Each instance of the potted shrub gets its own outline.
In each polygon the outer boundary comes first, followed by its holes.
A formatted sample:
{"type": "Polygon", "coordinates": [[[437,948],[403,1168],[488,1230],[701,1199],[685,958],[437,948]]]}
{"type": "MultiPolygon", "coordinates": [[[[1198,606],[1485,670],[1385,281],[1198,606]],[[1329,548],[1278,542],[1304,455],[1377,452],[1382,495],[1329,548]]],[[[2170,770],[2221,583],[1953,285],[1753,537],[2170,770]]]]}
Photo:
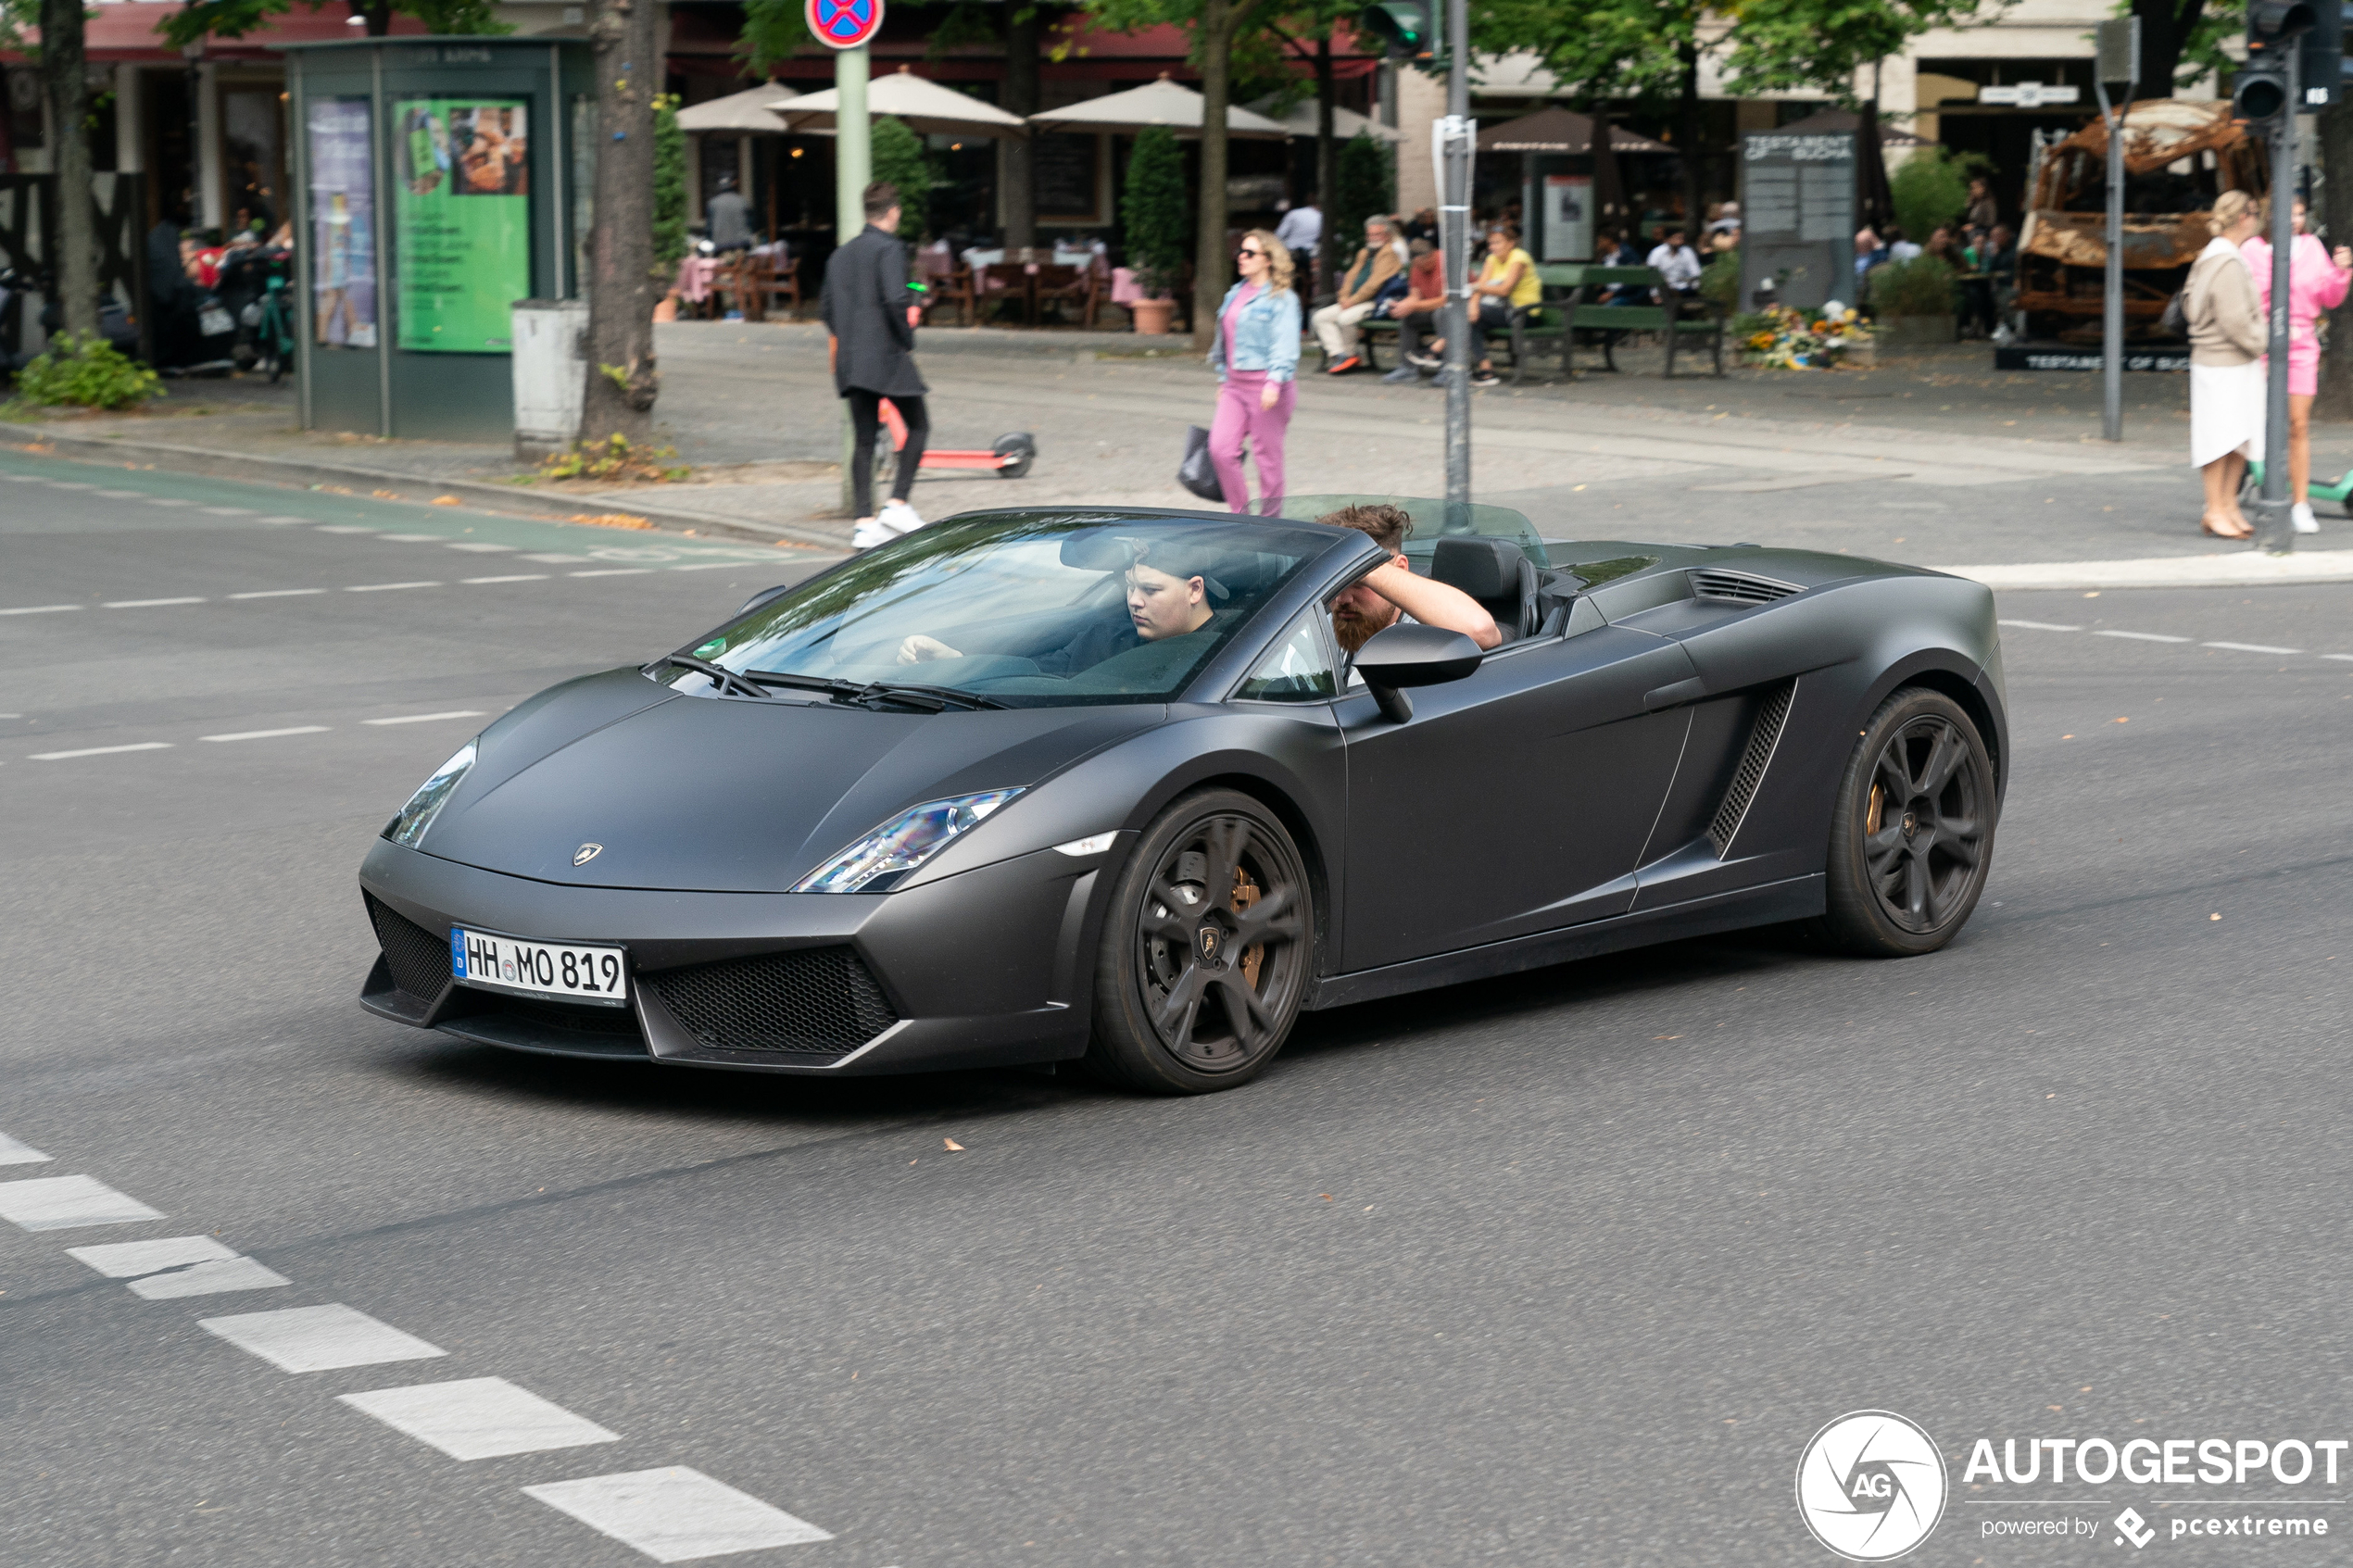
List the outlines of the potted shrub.
{"type": "Polygon", "coordinates": [[[1954,274],[1948,265],[1936,257],[1924,255],[1905,261],[1886,263],[1868,274],[1869,298],[1878,326],[1877,340],[1885,345],[1949,343],[1957,340],[1954,274]]]}
{"type": "Polygon", "coordinates": [[[1181,152],[1172,130],[1158,126],[1146,128],[1138,136],[1128,162],[1122,208],[1128,264],[1144,296],[1129,306],[1136,331],[1142,335],[1165,335],[1176,303],[1173,295],[1191,236],[1181,152]]]}

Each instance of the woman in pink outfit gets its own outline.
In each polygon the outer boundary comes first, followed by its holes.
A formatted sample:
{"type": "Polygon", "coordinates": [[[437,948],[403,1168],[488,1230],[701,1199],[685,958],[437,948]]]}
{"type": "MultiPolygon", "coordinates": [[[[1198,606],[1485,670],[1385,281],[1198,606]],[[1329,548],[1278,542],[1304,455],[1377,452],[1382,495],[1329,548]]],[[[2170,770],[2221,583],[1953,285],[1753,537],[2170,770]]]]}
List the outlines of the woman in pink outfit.
{"type": "MultiPolygon", "coordinates": [[[[2308,498],[2310,465],[2309,420],[2317,391],[2317,372],[2321,352],[2315,324],[2318,314],[2342,304],[2353,281],[2353,247],[2336,245],[2333,256],[2317,236],[2308,233],[2306,204],[2299,198],[2292,207],[2296,237],[2290,252],[2289,473],[2294,507],[2294,525],[2296,533],[2318,533],[2318,525],[2308,498]]],[[[2255,278],[2259,298],[2268,317],[2270,307],[2273,252],[2260,232],[2240,248],[2255,278]]],[[[2267,232],[2270,222],[2267,202],[2262,224],[2267,232]]]]}
{"type": "Polygon", "coordinates": [[[1259,510],[1269,517],[1279,513],[1285,490],[1284,441],[1296,399],[1295,379],[1302,320],[1300,298],[1292,289],[1293,259],[1286,246],[1266,231],[1252,230],[1242,238],[1236,257],[1241,279],[1229,289],[1220,307],[1209,363],[1221,383],[1207,447],[1231,511],[1249,510],[1249,490],[1242,465],[1246,445],[1255,460],[1262,490],[1259,510]]]}

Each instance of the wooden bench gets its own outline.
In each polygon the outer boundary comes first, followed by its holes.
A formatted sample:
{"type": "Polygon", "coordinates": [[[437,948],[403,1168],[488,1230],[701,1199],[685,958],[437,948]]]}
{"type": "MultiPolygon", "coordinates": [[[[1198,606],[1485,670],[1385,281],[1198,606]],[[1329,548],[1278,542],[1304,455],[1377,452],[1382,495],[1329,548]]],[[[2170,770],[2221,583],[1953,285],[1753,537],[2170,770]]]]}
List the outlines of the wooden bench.
{"type": "Polygon", "coordinates": [[[1617,332],[1655,332],[1664,339],[1666,360],[1663,375],[1673,378],[1679,345],[1687,340],[1702,340],[1712,356],[1712,375],[1724,376],[1724,347],[1728,324],[1726,316],[1704,299],[1667,291],[1657,270],[1646,266],[1627,268],[1572,265],[1542,269],[1546,273],[1561,273],[1560,285],[1574,290],[1567,310],[1563,354],[1570,379],[1576,379],[1572,360],[1574,334],[1587,331],[1601,332],[1604,363],[1609,371],[1617,371],[1613,354],[1617,332]],[[1607,304],[1600,296],[1612,288],[1627,290],[1638,303],[1607,304]]]}

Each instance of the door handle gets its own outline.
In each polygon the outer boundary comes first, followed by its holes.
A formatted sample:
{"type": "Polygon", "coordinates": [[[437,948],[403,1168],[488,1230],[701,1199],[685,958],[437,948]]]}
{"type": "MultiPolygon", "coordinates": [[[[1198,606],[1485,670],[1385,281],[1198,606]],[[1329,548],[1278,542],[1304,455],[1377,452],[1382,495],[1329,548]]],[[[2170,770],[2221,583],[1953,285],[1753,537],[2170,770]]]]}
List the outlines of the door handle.
{"type": "Polygon", "coordinates": [[[1646,710],[1654,710],[1697,699],[1706,695],[1705,678],[1693,677],[1654,689],[1644,695],[1643,705],[1646,710]]]}

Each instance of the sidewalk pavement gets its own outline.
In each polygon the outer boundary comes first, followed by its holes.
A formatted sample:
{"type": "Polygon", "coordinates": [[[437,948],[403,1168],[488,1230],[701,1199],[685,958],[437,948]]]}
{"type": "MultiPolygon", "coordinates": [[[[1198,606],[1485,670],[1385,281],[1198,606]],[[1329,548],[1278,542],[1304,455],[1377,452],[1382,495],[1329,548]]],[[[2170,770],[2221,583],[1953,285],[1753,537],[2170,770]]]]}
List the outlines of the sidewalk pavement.
{"type": "MultiPolygon", "coordinates": [[[[1752,539],[1922,563],[1994,562],[1964,570],[2007,587],[2147,579],[2152,583],[2353,581],[2353,521],[2331,515],[2289,568],[2199,534],[2197,476],[2186,464],[2186,377],[2131,376],[2124,443],[2098,440],[2098,378],[2053,372],[1994,374],[1982,344],[1926,351],[1850,372],[1762,371],[1662,382],[1653,355],[1622,352],[1623,373],[1542,385],[1557,363],[1540,360],[1529,384],[1474,394],[1474,495],[1525,511],[1548,538],[1752,539]]],[[[523,483],[508,445],[399,441],[299,431],[291,383],[179,382],[153,414],[57,419],[0,427],[0,440],[49,445],[58,454],[426,502],[446,495],[472,508],[552,519],[623,514],[677,533],[841,549],[849,531],[838,509],[840,410],[826,370],[823,328],[802,323],[681,322],[658,330],[664,386],[656,428],[696,471],[689,483],[621,485],[523,483]]],[[[919,342],[936,447],[988,447],[1001,433],[1030,431],[1040,449],[1030,475],[1013,482],[977,470],[925,470],[913,497],[926,518],[983,507],[1077,504],[1201,506],[1174,482],[1188,424],[1210,422],[1215,384],[1180,338],[928,329],[919,342]]],[[[1435,493],[1442,486],[1442,395],[1431,388],[1316,375],[1307,356],[1289,445],[1290,493],[1435,493]]],[[[2318,469],[2353,455],[2353,427],[2322,427],[2314,436],[2318,469]]]]}

